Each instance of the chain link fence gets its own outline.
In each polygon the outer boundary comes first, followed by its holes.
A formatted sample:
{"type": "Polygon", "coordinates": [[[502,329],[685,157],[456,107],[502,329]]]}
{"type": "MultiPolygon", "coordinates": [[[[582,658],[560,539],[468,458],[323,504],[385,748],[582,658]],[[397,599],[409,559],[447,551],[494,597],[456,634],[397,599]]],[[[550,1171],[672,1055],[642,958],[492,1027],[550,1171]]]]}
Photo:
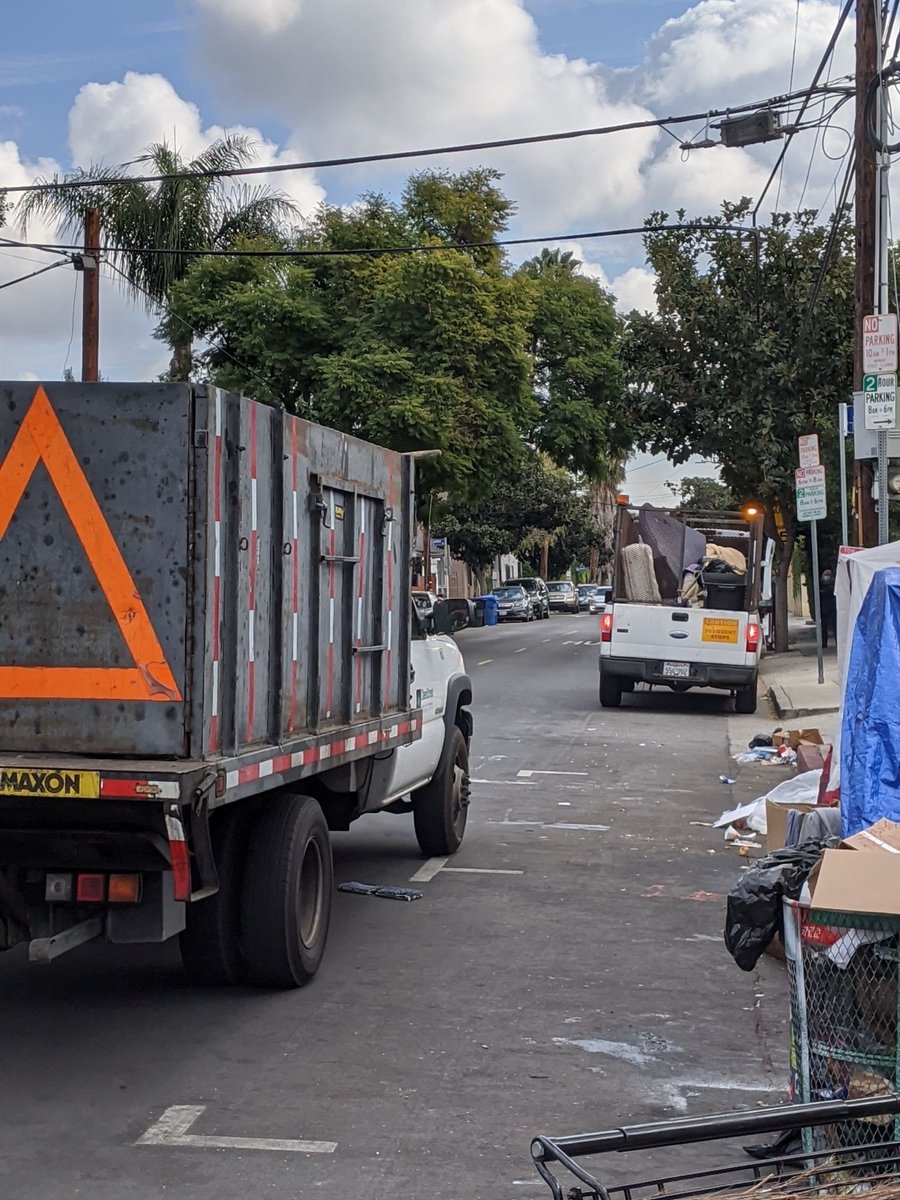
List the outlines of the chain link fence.
{"type": "MultiPolygon", "coordinates": [[[[900,917],[814,911],[794,900],[786,900],[784,912],[785,951],[788,962],[791,999],[790,1070],[792,1099],[796,1102],[864,1099],[900,1091],[900,1007],[900,917]]],[[[868,1158],[876,1173],[880,1161],[896,1163],[896,1142],[900,1137],[900,1118],[881,1115],[839,1125],[803,1130],[805,1152],[840,1151],[850,1146],[872,1148],[868,1158]]]]}

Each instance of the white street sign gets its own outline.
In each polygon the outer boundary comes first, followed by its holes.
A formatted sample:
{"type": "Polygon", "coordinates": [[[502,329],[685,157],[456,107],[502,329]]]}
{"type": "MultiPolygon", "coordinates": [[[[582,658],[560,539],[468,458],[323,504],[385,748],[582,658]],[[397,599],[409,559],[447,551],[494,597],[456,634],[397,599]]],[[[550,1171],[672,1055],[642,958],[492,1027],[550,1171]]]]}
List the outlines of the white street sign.
{"type": "Polygon", "coordinates": [[[867,374],[878,374],[888,372],[896,372],[898,368],[898,330],[897,315],[893,313],[864,316],[863,321],[863,372],[867,374]]]}
{"type": "Polygon", "coordinates": [[[797,469],[795,475],[797,519],[802,522],[824,519],[827,514],[825,471],[824,465],[797,469]]]}
{"type": "Polygon", "coordinates": [[[815,467],[820,464],[818,435],[814,434],[800,436],[798,440],[799,446],[799,467],[804,468],[815,467]]]}
{"type": "Polygon", "coordinates": [[[865,400],[865,427],[869,430],[886,430],[894,428],[896,421],[896,401],[897,379],[896,374],[868,374],[863,376],[863,392],[865,400]]]}

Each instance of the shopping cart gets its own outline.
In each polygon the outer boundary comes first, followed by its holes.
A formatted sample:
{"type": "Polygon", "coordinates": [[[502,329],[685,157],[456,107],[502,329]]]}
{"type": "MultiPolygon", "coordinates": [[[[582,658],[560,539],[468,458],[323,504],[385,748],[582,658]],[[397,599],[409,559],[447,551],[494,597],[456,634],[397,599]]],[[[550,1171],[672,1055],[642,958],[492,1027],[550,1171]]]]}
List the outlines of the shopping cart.
{"type": "MultiPolygon", "coordinates": [[[[900,1093],[868,1099],[781,1106],[754,1111],[675,1119],[656,1123],[626,1126],[595,1133],[554,1138],[537,1136],[530,1144],[536,1171],[548,1185],[555,1200],[650,1200],[651,1196],[675,1200],[717,1195],[737,1197],[746,1191],[762,1200],[806,1194],[809,1198],[861,1194],[870,1188],[895,1187],[900,1198],[900,1140],[881,1141],[877,1144],[850,1145],[841,1130],[859,1127],[858,1122],[876,1122],[893,1130],[893,1117],[900,1112],[900,1093]],[[758,1158],[745,1155],[742,1161],[626,1182],[602,1181],[603,1170],[589,1170],[577,1160],[595,1156],[686,1147],[737,1138],[756,1138],[813,1128],[825,1131],[825,1148],[808,1153],[801,1149],[758,1158]]],[[[744,1152],[731,1146],[728,1151],[735,1159],[744,1152]]]]}

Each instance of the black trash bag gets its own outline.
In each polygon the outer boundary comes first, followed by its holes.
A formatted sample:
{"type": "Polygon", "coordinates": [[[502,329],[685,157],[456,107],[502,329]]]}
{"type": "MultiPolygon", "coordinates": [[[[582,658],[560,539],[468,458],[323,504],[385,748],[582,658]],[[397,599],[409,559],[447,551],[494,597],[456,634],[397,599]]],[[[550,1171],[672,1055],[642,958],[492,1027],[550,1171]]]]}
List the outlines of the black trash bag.
{"type": "Polygon", "coordinates": [[[784,898],[797,899],[809,874],[819,860],[826,843],[819,841],[808,841],[796,847],[784,848],[767,855],[744,873],[727,897],[726,922],[724,936],[727,949],[741,969],[751,972],[777,932],[783,934],[782,902],[784,898]]]}
{"type": "Polygon", "coordinates": [[[749,749],[754,749],[762,747],[773,747],[773,735],[769,734],[761,734],[753,737],[753,738],[749,743],[749,749]]]}

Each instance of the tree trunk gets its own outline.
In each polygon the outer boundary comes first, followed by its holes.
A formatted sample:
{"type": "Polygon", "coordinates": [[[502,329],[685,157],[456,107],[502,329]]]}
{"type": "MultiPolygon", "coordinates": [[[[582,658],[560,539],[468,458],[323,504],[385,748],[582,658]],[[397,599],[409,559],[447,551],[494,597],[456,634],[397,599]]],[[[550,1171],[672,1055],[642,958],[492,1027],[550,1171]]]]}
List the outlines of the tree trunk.
{"type": "Polygon", "coordinates": [[[175,382],[186,382],[190,380],[193,365],[192,344],[190,337],[183,341],[179,341],[172,347],[173,351],[169,371],[170,379],[175,382]]]}
{"type": "Polygon", "coordinates": [[[549,569],[549,538],[545,538],[540,547],[541,552],[540,559],[540,578],[546,581],[548,577],[549,569]]]}
{"type": "Polygon", "coordinates": [[[789,575],[794,546],[796,539],[796,527],[793,521],[785,525],[785,540],[777,539],[773,565],[774,648],[776,653],[786,652],[789,648],[788,617],[788,591],[789,575]]]}

